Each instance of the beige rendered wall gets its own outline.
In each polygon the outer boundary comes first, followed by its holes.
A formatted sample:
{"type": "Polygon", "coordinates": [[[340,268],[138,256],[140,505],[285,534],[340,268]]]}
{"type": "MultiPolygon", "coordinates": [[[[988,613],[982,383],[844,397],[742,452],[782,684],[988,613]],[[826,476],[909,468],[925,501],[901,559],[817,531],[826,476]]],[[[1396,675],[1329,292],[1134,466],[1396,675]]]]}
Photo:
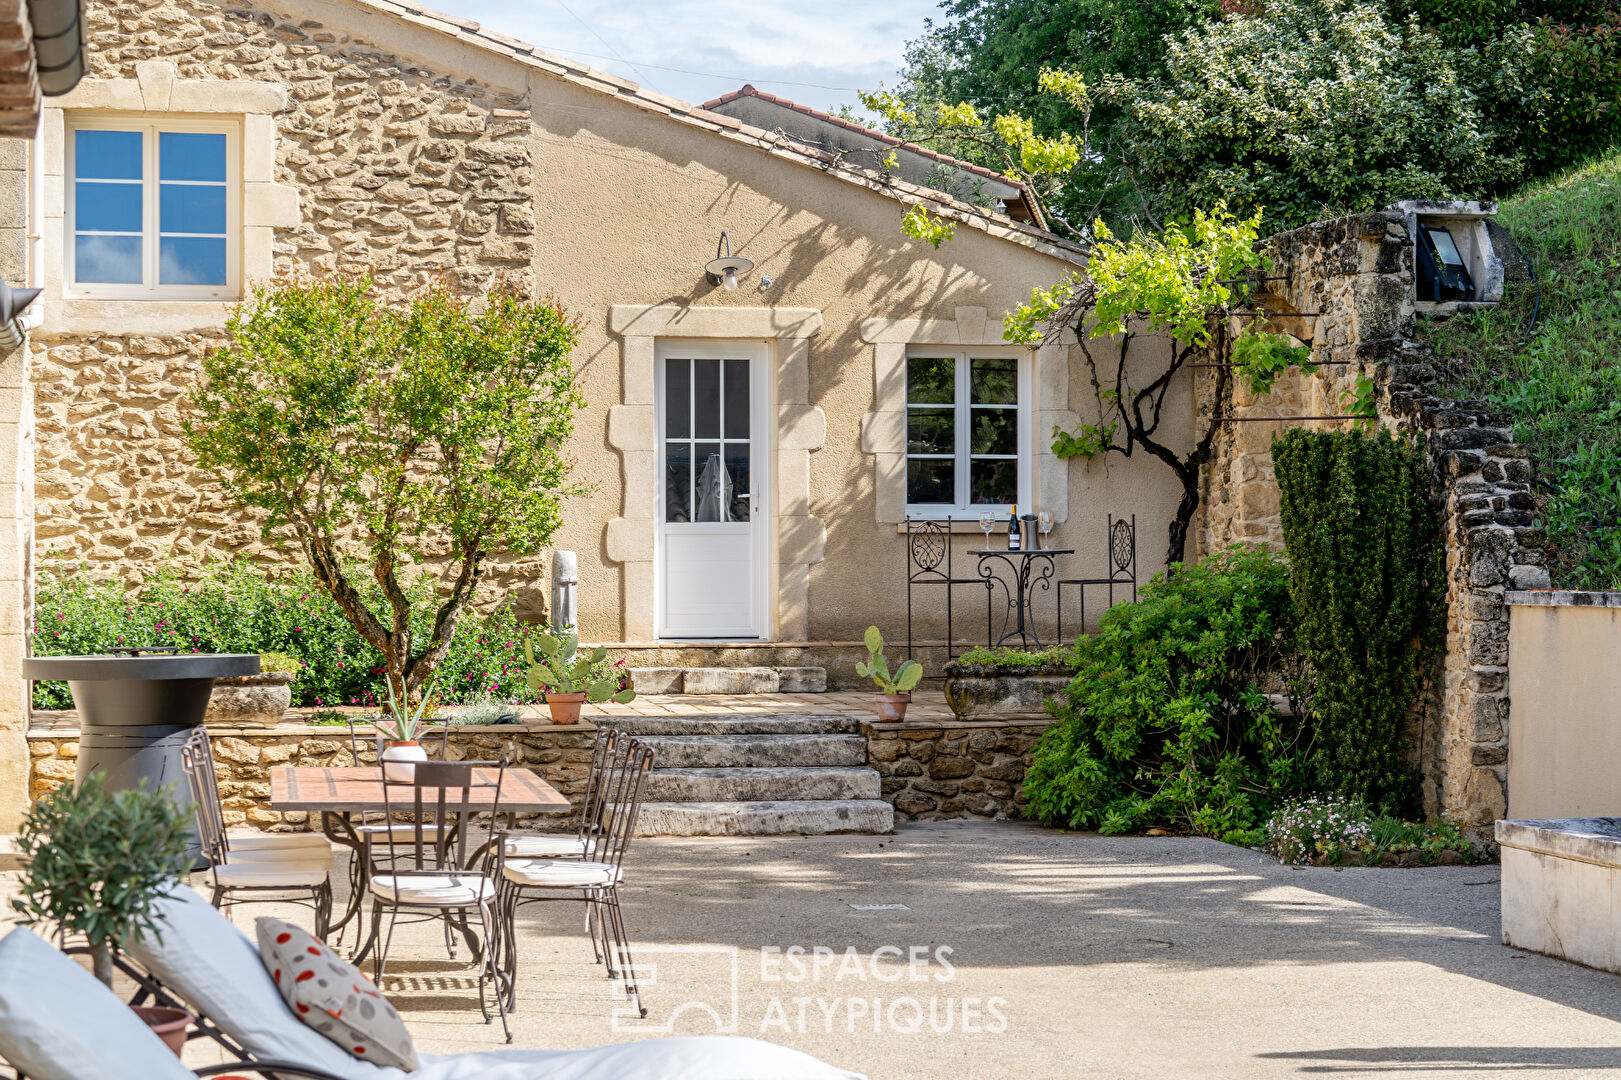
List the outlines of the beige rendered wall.
{"type": "Polygon", "coordinates": [[[1621,727],[1617,711],[1621,696],[1621,593],[1509,593],[1509,668],[1513,675],[1510,707],[1507,817],[1518,819],[1621,816],[1621,727]]]}
{"type": "MultiPolygon", "coordinates": [[[[20,660],[24,654],[32,517],[31,401],[27,382],[30,347],[26,341],[21,347],[0,351],[0,833],[13,832],[28,804],[28,752],[25,735],[28,718],[27,685],[21,677],[20,660]]],[[[30,142],[18,139],[0,139],[0,278],[19,287],[29,282],[27,173],[30,142]]]]}

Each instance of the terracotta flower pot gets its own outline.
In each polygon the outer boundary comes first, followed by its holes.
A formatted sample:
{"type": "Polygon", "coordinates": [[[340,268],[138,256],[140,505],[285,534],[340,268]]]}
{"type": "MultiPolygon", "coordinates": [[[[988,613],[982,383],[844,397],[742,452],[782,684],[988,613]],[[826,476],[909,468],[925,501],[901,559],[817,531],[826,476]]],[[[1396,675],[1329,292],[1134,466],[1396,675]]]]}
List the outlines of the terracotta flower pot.
{"type": "Polygon", "coordinates": [[[910,692],[892,695],[882,694],[875,695],[876,708],[878,720],[884,722],[899,722],[904,720],[908,705],[910,701],[910,692]]]}
{"type": "Polygon", "coordinates": [[[132,1006],[132,1011],[136,1013],[168,1047],[172,1051],[179,1057],[185,1044],[187,1031],[192,1019],[189,1013],[179,1008],[156,1006],[132,1006]]]}
{"type": "Polygon", "coordinates": [[[588,696],[584,693],[564,694],[560,693],[547,693],[547,703],[553,723],[557,725],[571,725],[580,723],[581,706],[588,696]]]}

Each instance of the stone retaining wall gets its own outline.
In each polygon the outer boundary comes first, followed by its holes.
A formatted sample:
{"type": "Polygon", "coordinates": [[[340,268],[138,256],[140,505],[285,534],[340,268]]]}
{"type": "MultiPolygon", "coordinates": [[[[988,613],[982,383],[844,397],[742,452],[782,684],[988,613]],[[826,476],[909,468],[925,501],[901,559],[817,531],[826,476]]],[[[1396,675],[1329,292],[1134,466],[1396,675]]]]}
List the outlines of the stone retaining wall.
{"type": "Polygon", "coordinates": [[[978,722],[909,722],[898,724],[861,724],[868,741],[868,762],[882,776],[882,798],[894,806],[900,820],[937,820],[959,818],[1020,818],[1026,800],[1021,787],[1036,739],[1052,724],[1049,720],[1033,719],[1026,721],[978,722]]]}

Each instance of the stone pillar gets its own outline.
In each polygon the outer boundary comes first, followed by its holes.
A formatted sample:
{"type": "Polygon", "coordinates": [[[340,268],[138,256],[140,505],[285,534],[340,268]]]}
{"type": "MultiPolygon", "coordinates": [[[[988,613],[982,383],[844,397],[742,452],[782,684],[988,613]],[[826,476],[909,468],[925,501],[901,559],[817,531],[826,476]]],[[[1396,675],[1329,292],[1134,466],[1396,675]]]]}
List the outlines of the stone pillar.
{"type": "MultiPolygon", "coordinates": [[[[32,404],[27,380],[29,343],[0,354],[0,833],[14,831],[29,802],[29,754],[26,739],[29,710],[26,683],[21,679],[20,662],[25,650],[31,576],[32,522],[32,404]]],[[[0,139],[0,275],[16,286],[28,281],[28,207],[27,175],[29,143],[18,139],[0,139]]]]}

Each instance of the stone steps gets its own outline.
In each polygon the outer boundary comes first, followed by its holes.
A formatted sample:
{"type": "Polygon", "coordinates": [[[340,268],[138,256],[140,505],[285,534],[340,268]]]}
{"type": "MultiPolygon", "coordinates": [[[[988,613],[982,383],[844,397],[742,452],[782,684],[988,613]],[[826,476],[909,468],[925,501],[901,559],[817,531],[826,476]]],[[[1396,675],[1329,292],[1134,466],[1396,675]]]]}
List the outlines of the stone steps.
{"type": "Polygon", "coordinates": [[[758,767],[736,768],[679,768],[655,769],[644,780],[644,796],[648,801],[675,802],[814,800],[878,799],[881,792],[880,777],[875,770],[864,767],[758,767]]]}
{"type": "Polygon", "coordinates": [[[825,668],[809,666],[768,667],[637,667],[628,669],[632,687],[640,694],[730,695],[792,693],[824,693],[827,689],[827,674],[825,668]]]}
{"type": "Polygon", "coordinates": [[[639,835],[716,836],[890,832],[894,821],[893,808],[881,799],[881,776],[869,764],[867,741],[856,718],[830,715],[778,715],[744,716],[729,713],[680,717],[640,717],[608,720],[615,728],[645,741],[655,752],[654,770],[645,778],[639,835]]]}
{"type": "Polygon", "coordinates": [[[847,832],[875,834],[893,831],[894,811],[889,804],[877,799],[853,800],[796,800],[700,802],[644,802],[638,824],[638,835],[695,836],[821,835],[847,832]]]}
{"type": "Polygon", "coordinates": [[[831,766],[865,766],[867,762],[866,739],[859,734],[726,734],[697,736],[677,735],[646,736],[641,739],[656,751],[655,768],[741,768],[831,766]]]}

